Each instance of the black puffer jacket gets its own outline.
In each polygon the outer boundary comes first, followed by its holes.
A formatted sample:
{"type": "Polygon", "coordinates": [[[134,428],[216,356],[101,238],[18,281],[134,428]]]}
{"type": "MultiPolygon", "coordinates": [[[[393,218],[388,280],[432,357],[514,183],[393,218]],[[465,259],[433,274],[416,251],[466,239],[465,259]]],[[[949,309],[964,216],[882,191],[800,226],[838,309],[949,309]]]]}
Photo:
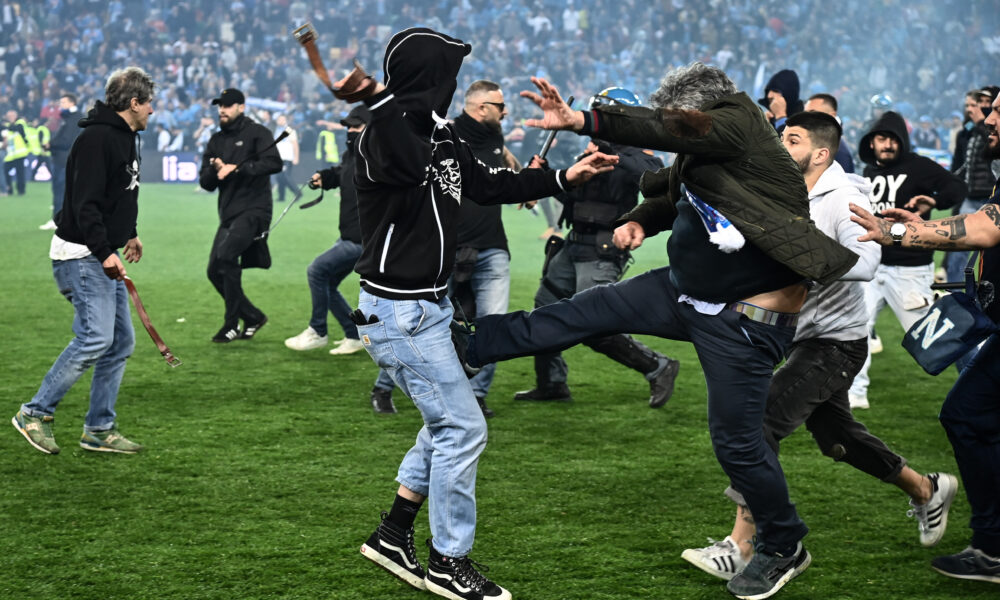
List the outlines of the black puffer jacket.
{"type": "Polygon", "coordinates": [[[137,135],[122,117],[101,101],[97,101],[86,117],[78,122],[83,131],[72,145],[67,162],[67,184],[63,208],[56,217],[57,223],[56,235],[66,241],[86,245],[93,255],[102,262],[130,239],[136,237],[137,201],[139,190],[139,156],[137,148],[137,135]]]}

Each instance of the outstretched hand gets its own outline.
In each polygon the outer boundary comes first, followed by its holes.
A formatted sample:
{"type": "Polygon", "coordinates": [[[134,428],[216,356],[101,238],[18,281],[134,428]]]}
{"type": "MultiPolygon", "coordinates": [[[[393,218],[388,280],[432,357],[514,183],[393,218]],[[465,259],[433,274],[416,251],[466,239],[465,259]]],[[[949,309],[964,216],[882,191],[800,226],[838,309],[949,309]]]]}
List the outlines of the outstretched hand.
{"type": "Polygon", "coordinates": [[[610,155],[599,152],[595,152],[584,157],[566,170],[567,180],[573,185],[579,185],[587,181],[594,176],[603,173],[613,170],[615,164],[617,164],[619,159],[617,155],[610,155]]]}
{"type": "Polygon", "coordinates": [[[581,112],[572,110],[561,97],[556,87],[543,78],[532,77],[531,81],[538,88],[539,93],[528,91],[520,91],[520,96],[528,99],[544,111],[543,119],[528,119],[523,123],[527,126],[551,130],[562,130],[567,129],[577,131],[583,128],[584,118],[581,112]]]}
{"type": "Polygon", "coordinates": [[[877,217],[865,209],[853,203],[849,203],[849,209],[855,214],[850,219],[865,229],[867,233],[859,237],[858,242],[873,241],[885,246],[889,246],[893,244],[890,228],[892,224],[897,222],[904,223],[923,221],[918,214],[907,210],[896,208],[889,208],[882,211],[883,218],[877,217]]]}

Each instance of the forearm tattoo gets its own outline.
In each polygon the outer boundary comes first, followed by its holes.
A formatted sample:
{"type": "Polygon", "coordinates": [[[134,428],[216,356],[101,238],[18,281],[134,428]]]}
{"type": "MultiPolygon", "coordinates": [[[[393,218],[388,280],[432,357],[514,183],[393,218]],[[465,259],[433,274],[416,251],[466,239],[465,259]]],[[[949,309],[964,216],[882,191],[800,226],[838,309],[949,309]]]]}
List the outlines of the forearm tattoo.
{"type": "Polygon", "coordinates": [[[968,215],[963,214],[953,217],[946,218],[935,222],[924,222],[907,225],[911,235],[908,246],[916,248],[951,250],[963,248],[966,236],[965,220],[968,215]]]}

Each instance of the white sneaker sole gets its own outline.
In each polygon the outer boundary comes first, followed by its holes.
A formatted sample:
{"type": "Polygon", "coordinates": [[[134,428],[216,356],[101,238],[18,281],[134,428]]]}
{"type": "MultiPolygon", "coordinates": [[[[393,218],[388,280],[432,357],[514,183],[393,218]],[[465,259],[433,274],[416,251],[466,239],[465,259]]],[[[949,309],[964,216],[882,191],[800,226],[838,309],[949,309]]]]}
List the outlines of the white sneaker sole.
{"type": "Polygon", "coordinates": [[[380,553],[376,550],[363,543],[360,549],[362,555],[395,576],[403,581],[419,590],[423,590],[427,589],[424,579],[416,576],[380,553]]]}
{"type": "Polygon", "coordinates": [[[785,573],[770,590],[761,594],[741,596],[742,595],[735,595],[742,600],[763,600],[776,594],[784,585],[797,576],[810,566],[811,562],[811,555],[806,551],[806,557],[802,564],[798,567],[785,573]]]}
{"type": "Polygon", "coordinates": [[[54,455],[59,452],[53,452],[39,445],[31,439],[28,433],[18,424],[16,416],[11,419],[12,424],[16,430],[20,432],[22,435],[29,443],[32,446],[36,449],[46,454],[54,455]]]}
{"type": "MultiPolygon", "coordinates": [[[[426,590],[439,596],[453,600],[466,600],[466,598],[459,596],[427,579],[425,580],[426,590]]],[[[502,592],[500,596],[492,596],[485,600],[512,600],[512,596],[509,591],[501,587],[502,592]]]]}

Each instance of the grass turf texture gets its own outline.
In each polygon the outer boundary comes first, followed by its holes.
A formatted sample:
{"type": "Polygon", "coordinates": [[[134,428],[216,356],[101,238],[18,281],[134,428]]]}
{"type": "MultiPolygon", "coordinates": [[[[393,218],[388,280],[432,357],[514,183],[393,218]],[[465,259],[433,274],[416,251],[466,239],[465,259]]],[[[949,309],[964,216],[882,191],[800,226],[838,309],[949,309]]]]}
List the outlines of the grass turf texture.
{"type": "MultiPolygon", "coordinates": [[[[140,456],[94,455],[76,445],[88,403],[89,374],[70,391],[57,411],[55,433],[63,454],[48,457],[32,449],[10,425],[0,439],[4,478],[0,499],[7,534],[0,540],[1,598],[425,598],[360,557],[358,549],[393,499],[396,466],[420,427],[419,413],[397,390],[398,415],[373,415],[367,398],[377,370],[366,353],[332,358],[326,351],[293,352],[282,341],[306,327],[310,308],[305,268],[336,239],[337,195],[307,212],[294,207],[270,240],[274,267],[244,272],[245,290],[271,319],[254,340],[221,345],[209,342],[222,321],[223,303],[205,277],[207,255],[217,222],[215,194],[194,193],[191,186],[150,184],[142,186],[138,231],[146,249],[142,262],[128,267],[155,325],[184,366],[169,369],[134,316],[137,344],[122,385],[118,406],[120,429],[149,450],[140,456]]],[[[566,352],[575,404],[514,403],[512,393],[534,385],[531,358],[501,364],[488,401],[496,410],[478,478],[479,526],[473,557],[491,566],[490,575],[521,599],[726,598],[724,584],[681,561],[680,551],[728,534],[734,507],[721,493],[726,481],[713,456],[706,427],[705,386],[691,345],[643,337],[649,345],[683,361],[674,397],[661,411],[647,408],[648,386],[643,377],[581,346],[566,352]]],[[[937,549],[922,549],[903,492],[820,455],[808,433],[801,430],[784,442],[782,456],[793,499],[812,531],[805,541],[815,564],[781,592],[779,598],[995,598],[996,585],[948,579],[930,570],[929,559],[967,546],[969,507],[961,492],[952,508],[949,531],[937,549]]],[[[7,419],[34,394],[47,369],[71,337],[72,308],[55,289],[47,254],[51,234],[36,229],[48,216],[49,186],[31,183],[27,196],[0,198],[7,268],[0,272],[0,358],[7,419]]],[[[878,323],[886,350],[873,361],[871,407],[860,418],[918,471],[957,471],[948,441],[935,416],[955,373],[929,378],[900,347],[901,329],[887,311],[878,323]]],[[[509,207],[504,214],[513,255],[511,309],[531,307],[541,262],[543,220],[509,207]]],[[[630,275],[660,265],[665,261],[664,238],[653,238],[637,254],[630,275]]],[[[429,536],[425,510],[417,521],[418,541],[429,536]]],[[[356,300],[357,279],[353,277],[340,288],[356,300]]]]}

